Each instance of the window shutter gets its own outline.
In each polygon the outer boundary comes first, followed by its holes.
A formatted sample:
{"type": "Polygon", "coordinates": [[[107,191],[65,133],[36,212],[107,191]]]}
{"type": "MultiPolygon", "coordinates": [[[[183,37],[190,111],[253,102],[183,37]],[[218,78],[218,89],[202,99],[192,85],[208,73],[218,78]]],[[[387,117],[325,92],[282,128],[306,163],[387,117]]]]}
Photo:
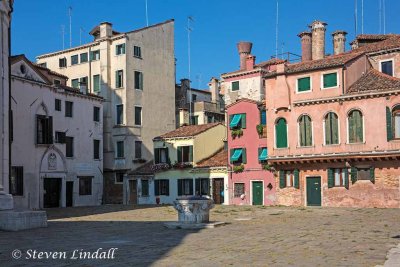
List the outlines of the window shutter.
{"type": "Polygon", "coordinates": [[[241,114],[241,128],[244,129],[246,128],[246,114],[241,114]]]}
{"type": "Polygon", "coordinates": [[[339,137],[338,122],[338,118],[336,114],[334,113],[330,113],[331,119],[331,126],[332,140],[331,138],[332,143],[330,144],[338,144],[339,142],[339,137]]]}
{"type": "Polygon", "coordinates": [[[177,147],[177,158],[178,162],[182,162],[182,147],[177,147]]]}
{"type": "Polygon", "coordinates": [[[296,169],[294,171],[294,187],[298,189],[299,189],[299,171],[300,170],[296,169]]]}
{"type": "Polygon", "coordinates": [[[337,86],[337,73],[329,73],[331,74],[327,74],[323,75],[323,78],[324,88],[333,87],[337,86]]]}
{"type": "Polygon", "coordinates": [[[155,164],[160,163],[160,149],[155,149],[154,152],[154,158],[155,164]]]}
{"type": "Polygon", "coordinates": [[[193,146],[189,146],[189,162],[193,162],[193,146]]]}
{"type": "Polygon", "coordinates": [[[387,141],[389,141],[393,139],[392,121],[392,116],[391,111],[389,107],[386,107],[386,123],[387,137],[387,141]]]}
{"type": "Polygon", "coordinates": [[[202,181],[198,178],[196,178],[195,181],[195,193],[199,195],[201,195],[200,186],[200,181],[202,181]]]}
{"type": "Polygon", "coordinates": [[[346,167],[344,170],[345,177],[344,178],[344,184],[346,189],[349,189],[349,175],[348,170],[346,167]]]}
{"type": "Polygon", "coordinates": [[[334,169],[330,168],[327,169],[328,181],[328,188],[330,188],[334,187],[334,169]]]}
{"type": "Polygon", "coordinates": [[[370,181],[375,184],[375,169],[376,168],[372,167],[370,169],[370,181]]]}
{"type": "Polygon", "coordinates": [[[229,125],[231,123],[233,116],[233,114],[229,115],[229,125]]]}
{"type": "Polygon", "coordinates": [[[350,172],[351,176],[351,180],[353,184],[357,181],[357,168],[355,167],[351,167],[351,171],[350,172]]]}
{"type": "Polygon", "coordinates": [[[158,196],[159,194],[159,187],[160,181],[159,180],[155,180],[154,183],[154,188],[155,196],[158,196]]]}
{"type": "Polygon", "coordinates": [[[189,194],[192,195],[193,195],[193,179],[189,179],[189,187],[190,189],[189,194]]]}
{"type": "Polygon", "coordinates": [[[140,89],[143,90],[143,73],[141,73],[139,74],[140,80],[140,89]]]}
{"type": "Polygon", "coordinates": [[[259,162],[261,162],[260,157],[260,156],[262,152],[262,148],[260,146],[258,149],[258,157],[257,157],[259,162]]]}
{"type": "Polygon", "coordinates": [[[310,90],[310,77],[306,77],[298,79],[298,92],[301,92],[310,90]]]}
{"type": "Polygon", "coordinates": [[[115,74],[115,87],[118,88],[119,86],[119,81],[118,83],[119,78],[118,80],[119,75],[118,77],[118,71],[116,71],[115,74]]]}
{"type": "Polygon", "coordinates": [[[356,121],[357,129],[356,127],[357,142],[363,142],[363,125],[362,116],[361,112],[356,112],[356,121]]]}
{"type": "Polygon", "coordinates": [[[182,196],[182,179],[178,179],[177,181],[178,189],[178,196],[182,196]]]}
{"type": "Polygon", "coordinates": [[[53,144],[53,123],[51,115],[47,120],[48,120],[48,144],[53,144]]]}
{"type": "Polygon", "coordinates": [[[242,148],[242,163],[245,164],[247,163],[246,148],[242,148]]]}
{"type": "Polygon", "coordinates": [[[125,54],[125,44],[122,44],[122,50],[121,48],[122,54],[125,54]]]}
{"type": "Polygon", "coordinates": [[[280,188],[284,188],[286,187],[285,172],[286,171],[280,170],[279,173],[279,180],[280,180],[279,184],[280,188]]]}
{"type": "Polygon", "coordinates": [[[232,163],[232,159],[231,161],[232,156],[234,153],[234,149],[230,149],[229,158],[229,162],[232,163]]]}

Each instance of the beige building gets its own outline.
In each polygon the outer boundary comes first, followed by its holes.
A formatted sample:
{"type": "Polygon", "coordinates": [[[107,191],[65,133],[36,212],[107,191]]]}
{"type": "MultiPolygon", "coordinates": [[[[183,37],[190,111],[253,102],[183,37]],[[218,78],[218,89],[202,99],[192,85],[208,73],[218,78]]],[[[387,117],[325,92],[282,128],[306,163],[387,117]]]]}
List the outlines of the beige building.
{"type": "Polygon", "coordinates": [[[113,30],[111,23],[105,22],[94,28],[90,33],[94,37],[94,41],[84,45],[43,55],[37,56],[37,63],[69,77],[67,85],[104,97],[104,151],[105,203],[122,203],[122,181],[127,172],[134,170],[153,157],[152,140],[155,136],[175,129],[175,99],[174,20],[169,20],[162,23],[125,33],[120,33],[113,30]]]}

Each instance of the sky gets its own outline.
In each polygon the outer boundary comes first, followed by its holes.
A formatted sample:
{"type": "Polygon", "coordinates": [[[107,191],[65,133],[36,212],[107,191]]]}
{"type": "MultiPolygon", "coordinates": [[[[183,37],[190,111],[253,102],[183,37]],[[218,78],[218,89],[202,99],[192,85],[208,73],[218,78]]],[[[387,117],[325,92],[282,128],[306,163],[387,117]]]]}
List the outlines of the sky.
{"type": "MultiPolygon", "coordinates": [[[[220,77],[220,74],[237,70],[239,66],[239,58],[236,45],[240,41],[249,41],[253,43],[252,54],[256,56],[257,63],[271,58],[276,52],[276,20],[277,0],[147,0],[148,19],[149,25],[175,18],[175,56],[177,60],[177,83],[180,79],[189,77],[187,20],[190,15],[193,19],[190,37],[191,43],[190,63],[192,87],[202,89],[206,88],[211,77],[220,77]]],[[[146,0],[15,0],[12,22],[12,54],[24,54],[33,62],[38,55],[63,49],[62,27],[65,27],[65,48],[69,48],[69,24],[68,7],[72,7],[72,47],[93,41],[89,33],[93,27],[104,21],[110,21],[116,31],[123,32],[146,27],[146,0]]],[[[338,29],[348,31],[347,44],[355,38],[355,2],[357,2],[357,33],[375,33],[383,33],[384,24],[386,33],[400,33],[399,25],[400,1],[396,0],[278,0],[278,52],[289,52],[301,55],[300,40],[296,35],[302,31],[307,30],[307,26],[314,20],[321,20],[327,23],[326,40],[326,53],[332,53],[332,42],[331,33],[338,29]],[[385,1],[385,24],[380,17],[380,4],[385,1]],[[362,24],[362,1],[364,8],[362,24]]]]}

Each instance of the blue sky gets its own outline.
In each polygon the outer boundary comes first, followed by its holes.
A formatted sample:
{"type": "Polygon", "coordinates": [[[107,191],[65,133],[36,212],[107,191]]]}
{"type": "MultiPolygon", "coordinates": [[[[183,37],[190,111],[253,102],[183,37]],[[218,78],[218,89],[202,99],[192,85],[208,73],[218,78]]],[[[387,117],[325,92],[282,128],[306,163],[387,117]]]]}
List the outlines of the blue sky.
{"type": "MultiPolygon", "coordinates": [[[[276,0],[148,0],[149,25],[175,18],[175,52],[177,60],[177,80],[188,76],[187,37],[186,25],[188,16],[194,17],[193,30],[191,36],[191,79],[195,88],[206,88],[206,84],[212,76],[218,77],[221,73],[238,70],[239,60],[235,44],[241,40],[253,42],[252,54],[256,55],[258,62],[269,59],[275,52],[276,0]]],[[[111,21],[115,30],[123,32],[146,26],[145,7],[145,0],[37,0],[33,1],[17,0],[14,7],[12,30],[12,54],[24,54],[33,61],[37,55],[62,49],[61,25],[65,25],[65,46],[69,47],[69,29],[68,6],[72,6],[72,46],[80,45],[80,28],[84,29],[82,36],[82,43],[93,41],[88,32],[101,21],[111,21]]],[[[347,37],[348,42],[355,38],[354,0],[279,0],[279,51],[301,54],[298,33],[307,29],[307,25],[317,18],[328,23],[326,38],[327,45],[326,52],[332,54],[331,33],[336,30],[345,30],[349,33],[347,37]]],[[[364,0],[364,33],[383,33],[383,26],[379,22],[379,0],[364,0]]],[[[386,10],[386,33],[400,33],[399,20],[400,0],[385,0],[386,10]]],[[[358,33],[361,33],[361,4],[362,0],[358,0],[358,33]]]]}

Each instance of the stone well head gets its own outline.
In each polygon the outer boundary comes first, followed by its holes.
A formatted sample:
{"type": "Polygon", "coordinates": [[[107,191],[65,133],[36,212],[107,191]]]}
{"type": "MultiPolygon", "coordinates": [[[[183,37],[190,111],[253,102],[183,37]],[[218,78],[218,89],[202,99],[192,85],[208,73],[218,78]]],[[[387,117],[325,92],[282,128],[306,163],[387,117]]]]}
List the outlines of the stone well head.
{"type": "Polygon", "coordinates": [[[176,199],[173,204],[175,209],[178,211],[178,221],[181,223],[190,224],[209,223],[209,213],[210,209],[214,208],[214,201],[208,198],[199,196],[191,196],[189,197],[184,197],[176,199]]]}

